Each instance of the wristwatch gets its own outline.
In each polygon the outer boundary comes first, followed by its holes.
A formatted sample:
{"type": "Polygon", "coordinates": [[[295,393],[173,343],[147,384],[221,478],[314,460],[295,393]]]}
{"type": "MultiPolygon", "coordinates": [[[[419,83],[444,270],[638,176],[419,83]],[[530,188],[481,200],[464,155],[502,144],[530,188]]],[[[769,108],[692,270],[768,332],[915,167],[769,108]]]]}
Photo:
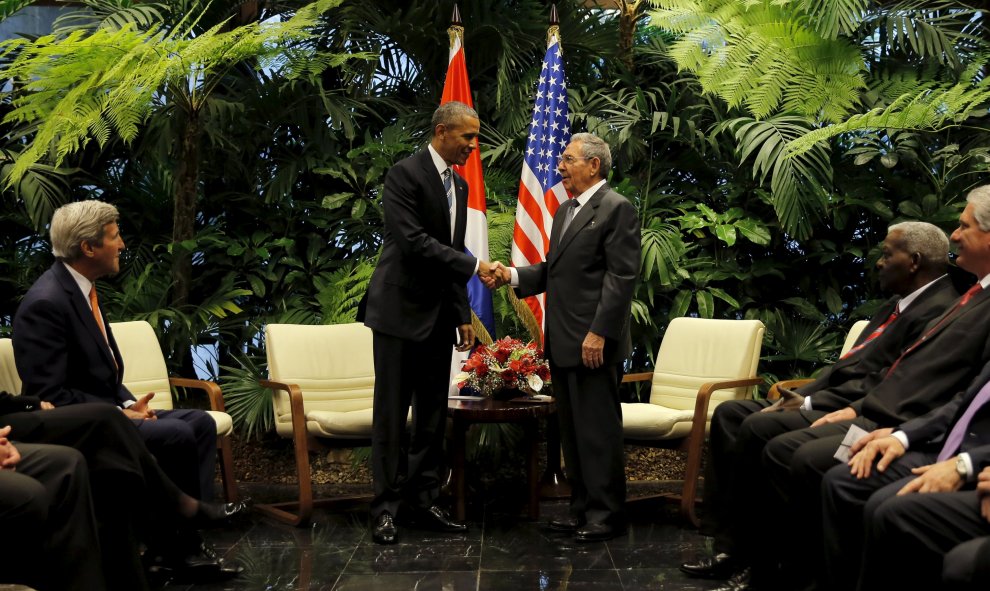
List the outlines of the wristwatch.
{"type": "Polygon", "coordinates": [[[966,462],[961,455],[957,457],[955,467],[956,471],[960,478],[963,482],[967,482],[969,479],[969,473],[966,462]]]}

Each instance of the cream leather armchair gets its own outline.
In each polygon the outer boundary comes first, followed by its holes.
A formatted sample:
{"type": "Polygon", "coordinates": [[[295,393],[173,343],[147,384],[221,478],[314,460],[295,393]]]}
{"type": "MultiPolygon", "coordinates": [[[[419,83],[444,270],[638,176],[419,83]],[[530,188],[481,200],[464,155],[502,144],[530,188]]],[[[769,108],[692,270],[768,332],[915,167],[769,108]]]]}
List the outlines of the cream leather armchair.
{"type": "Polygon", "coordinates": [[[764,380],[756,374],[765,330],[763,323],[757,320],[718,320],[682,317],[671,321],[663,337],[653,373],[630,374],[624,377],[623,382],[652,381],[648,403],[622,403],[623,436],[628,444],[675,449],[688,452],[682,488],[679,498],[682,516],[697,527],[700,523],[695,514],[695,505],[704,443],[715,406],[725,400],[751,397],[755,386],[764,380]]]}
{"type": "Polygon", "coordinates": [[[148,405],[156,410],[169,410],[174,408],[171,390],[175,387],[202,391],[208,396],[210,404],[208,412],[217,424],[217,450],[225,496],[228,502],[236,502],[238,497],[229,435],[233,432],[233,421],[225,411],[221,390],[216,383],[204,380],[170,377],[160,345],[151,325],[147,321],[111,322],[111,328],[124,362],[123,383],[137,399],[151,392],[156,393],[148,405]]]}
{"type": "Polygon", "coordinates": [[[262,385],[272,389],[276,430],[280,436],[293,439],[299,487],[298,501],[255,506],[260,510],[280,520],[297,525],[305,524],[310,518],[314,507],[334,504],[364,502],[370,499],[367,495],[313,500],[309,452],[336,447],[370,446],[374,389],[374,372],[372,331],[360,323],[335,325],[308,325],[270,324],[265,329],[269,379],[260,381],[262,385]]]}
{"type": "Polygon", "coordinates": [[[0,339],[0,391],[5,391],[16,396],[21,393],[22,383],[16,369],[13,349],[12,340],[8,338],[0,339]]]}

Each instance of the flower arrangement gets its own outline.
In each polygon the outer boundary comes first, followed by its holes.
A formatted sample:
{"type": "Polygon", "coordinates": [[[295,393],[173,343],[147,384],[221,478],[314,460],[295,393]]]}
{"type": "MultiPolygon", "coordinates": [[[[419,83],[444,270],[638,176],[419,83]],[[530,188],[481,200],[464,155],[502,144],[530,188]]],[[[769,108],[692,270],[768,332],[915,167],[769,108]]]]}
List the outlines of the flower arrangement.
{"type": "Polygon", "coordinates": [[[485,396],[493,396],[505,389],[516,389],[529,394],[539,394],[544,386],[551,383],[549,366],[543,355],[543,351],[532,342],[524,344],[518,339],[506,337],[485,346],[478,347],[463,364],[461,373],[455,375],[454,382],[458,388],[474,390],[485,396]]]}

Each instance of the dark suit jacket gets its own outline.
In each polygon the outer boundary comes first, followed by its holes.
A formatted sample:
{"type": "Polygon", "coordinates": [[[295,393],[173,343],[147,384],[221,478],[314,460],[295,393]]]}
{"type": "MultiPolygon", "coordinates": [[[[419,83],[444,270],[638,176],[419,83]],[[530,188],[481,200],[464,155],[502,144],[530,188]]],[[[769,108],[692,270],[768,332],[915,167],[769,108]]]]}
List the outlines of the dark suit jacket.
{"type": "Polygon", "coordinates": [[[69,272],[61,262],[57,262],[40,277],[28,291],[16,312],[13,325],[13,344],[17,369],[23,383],[23,394],[35,396],[59,406],[85,402],[109,402],[119,406],[135,397],[122,385],[123,362],[107,318],[103,317],[110,349],[91,312],[88,301],[69,272]]]}
{"type": "Polygon", "coordinates": [[[640,227],[637,212],[632,204],[605,184],[588,201],[573,218],[565,234],[561,236],[559,220],[574,203],[569,201],[558,209],[551,232],[550,248],[545,262],[517,269],[519,282],[517,293],[521,298],[546,292],[545,347],[547,355],[558,367],[572,367],[581,365],[581,346],[589,331],[605,338],[604,363],[617,363],[627,357],[631,349],[629,326],[632,296],[639,269],[640,251],[640,227]]]}
{"type": "MultiPolygon", "coordinates": [[[[918,339],[930,321],[939,316],[960,296],[948,276],[944,276],[924,290],[899,317],[885,329],[883,333],[867,346],[822,371],[815,381],[799,388],[799,392],[805,395],[812,395],[812,406],[815,410],[832,411],[845,408],[865,395],[868,390],[879,382],[880,374],[871,379],[872,374],[888,367],[900,356],[901,351],[918,339]]],[[[890,316],[900,298],[894,296],[878,310],[857,340],[857,345],[865,339],[890,316]]]]}
{"type": "MultiPolygon", "coordinates": [[[[467,215],[467,183],[455,172],[456,222],[452,242],[446,193],[439,175],[428,150],[424,150],[395,164],[386,176],[383,198],[385,228],[383,250],[377,267],[369,284],[364,323],[375,331],[414,341],[424,341],[439,322],[454,327],[472,322],[465,286],[475,269],[477,259],[463,252],[467,215]]],[[[456,333],[452,329],[450,333],[452,342],[456,333]]]]}
{"type": "MultiPolygon", "coordinates": [[[[939,452],[949,432],[969,406],[970,402],[990,380],[990,364],[987,364],[971,383],[968,388],[943,405],[922,416],[913,419],[902,424],[900,428],[907,436],[912,450],[919,447],[935,453],[939,452]]],[[[990,464],[990,404],[984,404],[973,417],[961,444],[960,451],[970,453],[976,474],[990,464]]]]}
{"type": "Polygon", "coordinates": [[[895,426],[922,415],[944,404],[966,389],[990,359],[990,290],[982,290],[957,312],[944,322],[940,322],[943,316],[951,313],[951,309],[928,324],[918,345],[905,354],[893,371],[881,370],[882,380],[863,398],[852,405],[857,413],[883,427],[895,426]],[[934,326],[934,332],[927,334],[934,326]]]}

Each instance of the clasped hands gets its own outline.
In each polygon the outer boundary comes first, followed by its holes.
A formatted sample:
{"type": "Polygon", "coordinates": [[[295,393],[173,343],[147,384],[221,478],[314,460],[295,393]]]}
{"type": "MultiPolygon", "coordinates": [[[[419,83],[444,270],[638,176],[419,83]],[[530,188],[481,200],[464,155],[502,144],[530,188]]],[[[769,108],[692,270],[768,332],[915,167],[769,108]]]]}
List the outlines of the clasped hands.
{"type": "MultiPolygon", "coordinates": [[[[903,456],[907,451],[900,440],[892,435],[894,429],[883,427],[864,436],[850,447],[850,472],[858,479],[868,478],[875,459],[877,472],[884,472],[893,461],[903,456]]],[[[917,477],[907,482],[897,493],[898,496],[913,493],[925,493],[948,492],[959,490],[964,483],[957,472],[955,466],[957,458],[954,457],[943,461],[913,468],[910,472],[917,477]]],[[[981,506],[984,516],[990,520],[990,500],[983,498],[981,506]]],[[[987,492],[990,492],[990,472],[986,476],[981,473],[980,479],[987,492]]]]}
{"type": "Polygon", "coordinates": [[[478,276],[487,289],[496,289],[510,282],[511,275],[509,269],[499,261],[487,262],[483,261],[479,261],[478,276]]]}

